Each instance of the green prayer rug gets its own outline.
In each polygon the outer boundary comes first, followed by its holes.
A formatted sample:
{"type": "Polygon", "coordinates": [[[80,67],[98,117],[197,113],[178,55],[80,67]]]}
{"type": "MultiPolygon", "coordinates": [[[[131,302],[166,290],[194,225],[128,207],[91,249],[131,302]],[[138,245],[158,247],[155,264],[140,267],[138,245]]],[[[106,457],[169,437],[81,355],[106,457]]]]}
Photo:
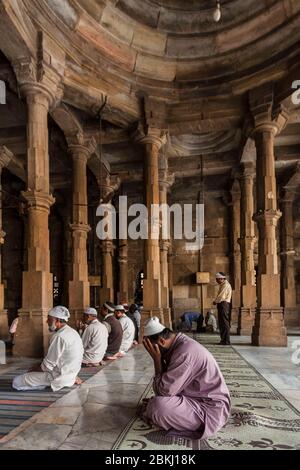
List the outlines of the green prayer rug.
{"type": "MultiPolygon", "coordinates": [[[[167,436],[165,432],[143,422],[140,418],[136,417],[131,420],[123,431],[114,445],[113,449],[124,450],[250,450],[300,450],[300,413],[259,373],[231,346],[221,346],[216,343],[220,340],[216,336],[195,334],[194,338],[206,347],[216,359],[223,374],[231,395],[232,403],[231,415],[226,425],[213,437],[203,440],[193,440],[167,436]]],[[[154,394],[150,383],[141,398],[149,398],[154,394]]]]}

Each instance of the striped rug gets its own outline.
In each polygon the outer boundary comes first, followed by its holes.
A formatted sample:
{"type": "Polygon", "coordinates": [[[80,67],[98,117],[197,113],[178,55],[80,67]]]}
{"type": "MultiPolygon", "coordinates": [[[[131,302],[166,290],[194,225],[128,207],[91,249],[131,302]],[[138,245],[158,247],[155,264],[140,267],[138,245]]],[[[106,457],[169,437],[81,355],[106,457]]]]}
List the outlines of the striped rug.
{"type": "MultiPolygon", "coordinates": [[[[12,381],[15,376],[26,372],[27,371],[20,368],[6,373],[0,374],[0,442],[3,437],[24,422],[43,409],[51,405],[51,404],[76,387],[69,388],[65,388],[57,392],[53,392],[50,388],[40,391],[25,391],[27,392],[16,391],[11,387],[12,381]]],[[[79,374],[80,378],[85,381],[101,370],[102,367],[92,367],[90,368],[82,368],[79,374]]]]}

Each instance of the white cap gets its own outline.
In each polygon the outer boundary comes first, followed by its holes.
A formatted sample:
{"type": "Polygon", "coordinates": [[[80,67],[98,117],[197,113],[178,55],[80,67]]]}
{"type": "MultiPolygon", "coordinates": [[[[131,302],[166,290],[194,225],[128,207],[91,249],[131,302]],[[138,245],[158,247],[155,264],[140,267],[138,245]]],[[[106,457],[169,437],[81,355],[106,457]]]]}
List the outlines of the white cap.
{"type": "Polygon", "coordinates": [[[88,307],[90,308],[85,309],[84,312],[85,315],[97,316],[98,314],[97,315],[97,310],[94,308],[88,307]]]}
{"type": "Polygon", "coordinates": [[[114,312],[114,307],[111,306],[106,303],[104,303],[103,306],[105,308],[110,312],[114,312]]]}
{"type": "Polygon", "coordinates": [[[117,305],[114,310],[121,311],[125,312],[125,309],[123,305],[117,305]]]}
{"type": "Polygon", "coordinates": [[[62,306],[57,306],[53,308],[52,308],[48,313],[49,316],[67,321],[69,320],[70,316],[69,310],[66,307],[62,306]]]}
{"type": "Polygon", "coordinates": [[[157,317],[153,317],[149,319],[144,328],[144,336],[150,336],[161,333],[166,327],[160,323],[159,318],[157,317]]]}
{"type": "Polygon", "coordinates": [[[224,279],[227,277],[225,275],[219,272],[218,272],[215,277],[217,278],[215,279],[224,279]]]}

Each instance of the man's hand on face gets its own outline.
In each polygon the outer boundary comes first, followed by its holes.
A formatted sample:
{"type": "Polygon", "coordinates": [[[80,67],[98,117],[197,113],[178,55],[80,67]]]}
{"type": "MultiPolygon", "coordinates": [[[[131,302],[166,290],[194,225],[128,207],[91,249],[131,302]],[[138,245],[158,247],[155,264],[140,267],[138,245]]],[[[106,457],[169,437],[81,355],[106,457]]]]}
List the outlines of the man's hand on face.
{"type": "Polygon", "coordinates": [[[148,352],[154,361],[154,362],[159,363],[161,362],[161,353],[158,345],[153,343],[147,338],[146,337],[143,339],[143,343],[145,348],[148,352]]]}

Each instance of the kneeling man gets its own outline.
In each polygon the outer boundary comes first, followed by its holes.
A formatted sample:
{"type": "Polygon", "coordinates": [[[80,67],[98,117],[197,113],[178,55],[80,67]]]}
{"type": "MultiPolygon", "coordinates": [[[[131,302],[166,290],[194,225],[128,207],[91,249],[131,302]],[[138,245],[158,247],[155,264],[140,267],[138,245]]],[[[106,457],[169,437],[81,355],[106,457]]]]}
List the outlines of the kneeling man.
{"type": "Polygon", "coordinates": [[[87,326],[82,336],[82,340],[84,349],[83,362],[82,360],[84,366],[99,366],[104,356],[107,349],[108,343],[108,331],[105,325],[99,322],[97,318],[97,312],[95,308],[89,308],[84,311],[85,317],[85,322],[87,326]]]}
{"type": "Polygon", "coordinates": [[[156,396],[150,399],[143,415],[144,419],[149,421],[163,430],[169,431],[168,435],[179,436],[194,439],[206,438],[213,435],[225,425],[228,419],[230,411],[230,395],[221,372],[214,358],[209,351],[197,342],[181,333],[176,334],[162,325],[157,317],[152,317],[145,326],[143,344],[154,361],[155,375],[153,381],[153,388],[156,396]]]}
{"type": "Polygon", "coordinates": [[[41,390],[50,386],[54,392],[66,387],[70,387],[77,383],[82,383],[76,376],[80,372],[83,355],[83,348],[82,341],[78,333],[73,329],[67,325],[70,315],[68,308],[61,306],[57,306],[49,311],[47,321],[50,332],[55,332],[50,341],[48,352],[40,366],[22,375],[15,377],[12,385],[14,389],[23,391],[30,390],[41,390]]]}

